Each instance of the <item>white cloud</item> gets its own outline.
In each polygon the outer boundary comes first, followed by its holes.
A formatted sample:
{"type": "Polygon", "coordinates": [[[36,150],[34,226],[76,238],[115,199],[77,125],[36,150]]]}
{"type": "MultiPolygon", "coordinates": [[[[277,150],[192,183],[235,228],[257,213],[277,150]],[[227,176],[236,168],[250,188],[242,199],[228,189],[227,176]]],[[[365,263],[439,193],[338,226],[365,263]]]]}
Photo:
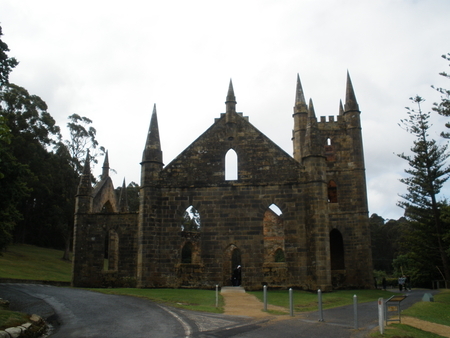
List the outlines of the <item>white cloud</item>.
{"type": "MultiPolygon", "coordinates": [[[[313,98],[317,116],[337,115],[339,100],[344,99],[346,71],[350,71],[362,114],[370,212],[386,218],[399,218],[403,213],[395,204],[403,188],[398,181],[405,164],[393,154],[409,150],[412,138],[396,124],[405,116],[405,106],[410,105],[408,98],[417,94],[427,97],[429,105],[440,98],[430,84],[448,88],[450,84],[437,74],[449,66],[439,56],[450,51],[448,17],[450,13],[450,3],[446,0],[382,0],[378,1],[344,0],[303,1],[291,0],[234,0],[223,3],[203,0],[184,1],[178,0],[160,2],[131,0],[113,3],[105,0],[68,2],[53,0],[4,0],[1,5],[3,38],[20,64],[12,74],[11,80],[43,98],[60,126],[65,126],[67,116],[74,113],[91,118],[98,132],[98,141],[109,150],[111,166],[116,170],[115,184],[120,185],[124,176],[127,180],[139,182],[140,162],[153,104],[156,103],[164,158],[166,164],[204,131],[223,111],[228,82],[232,78],[238,103],[237,109],[249,117],[251,122],[286,151],[292,153],[291,135],[296,73],[300,74],[306,96],[313,98]]],[[[443,119],[436,119],[436,128],[441,128],[443,119]]]]}

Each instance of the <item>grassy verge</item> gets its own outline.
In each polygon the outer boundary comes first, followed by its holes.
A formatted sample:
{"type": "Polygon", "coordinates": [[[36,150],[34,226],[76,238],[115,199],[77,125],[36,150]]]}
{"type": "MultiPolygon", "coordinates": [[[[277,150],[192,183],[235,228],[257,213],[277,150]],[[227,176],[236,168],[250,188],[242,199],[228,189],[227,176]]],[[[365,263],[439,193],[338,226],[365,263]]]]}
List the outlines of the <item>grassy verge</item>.
{"type": "Polygon", "coordinates": [[[0,330],[10,327],[18,326],[27,322],[29,318],[30,317],[26,314],[22,313],[3,309],[0,309],[0,330]]]}
{"type": "Polygon", "coordinates": [[[148,299],[159,303],[163,303],[172,306],[185,309],[205,312],[218,313],[223,313],[223,308],[224,304],[223,297],[219,294],[218,308],[215,307],[216,298],[214,290],[182,289],[146,289],[124,288],[120,288],[116,289],[90,289],[90,290],[107,294],[135,296],[148,299]]]}
{"type": "Polygon", "coordinates": [[[390,324],[385,330],[383,336],[378,331],[371,334],[370,337],[396,338],[442,338],[442,336],[434,334],[430,332],[423,331],[419,329],[407,325],[399,324],[390,324]]]}
{"type": "Polygon", "coordinates": [[[0,278],[26,279],[32,280],[71,281],[71,263],[61,259],[63,255],[63,251],[38,247],[29,245],[11,245],[4,251],[0,257],[0,278]]]}
{"type": "Polygon", "coordinates": [[[423,320],[439,324],[450,326],[450,290],[440,290],[442,291],[434,296],[434,302],[419,302],[415,304],[411,307],[403,311],[402,314],[413,317],[423,320]]]}
{"type": "MultiPolygon", "coordinates": [[[[326,309],[353,304],[353,296],[356,294],[358,298],[358,303],[374,301],[382,297],[387,298],[394,294],[388,291],[376,290],[343,290],[322,294],[322,300],[323,308],[326,309]]],[[[318,311],[318,298],[317,293],[295,290],[293,291],[294,306],[294,311],[300,312],[318,311]]],[[[287,290],[269,290],[267,294],[267,300],[269,304],[289,308],[289,295],[287,290]]],[[[257,292],[248,292],[254,295],[263,302],[263,294],[262,290],[257,292]]]]}

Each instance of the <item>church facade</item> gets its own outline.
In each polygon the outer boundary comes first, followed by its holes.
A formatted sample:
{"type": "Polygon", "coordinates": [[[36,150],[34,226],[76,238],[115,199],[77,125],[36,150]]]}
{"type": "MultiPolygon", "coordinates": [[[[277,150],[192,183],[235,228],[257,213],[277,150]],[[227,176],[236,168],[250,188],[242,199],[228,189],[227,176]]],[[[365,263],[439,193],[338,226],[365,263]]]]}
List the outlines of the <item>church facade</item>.
{"type": "Polygon", "coordinates": [[[85,165],[76,196],[72,285],[83,287],[130,286],[143,288],[162,287],[211,288],[230,285],[233,270],[241,264],[241,283],[247,290],[258,290],[266,283],[269,287],[331,290],[341,288],[372,288],[373,281],[365,171],[360,112],[351,81],[348,75],[345,104],[340,103],[338,116],[316,118],[312,100],[306,102],[299,76],[297,82],[293,119],[293,156],[289,155],[250,123],[247,117],[236,111],[236,101],[231,80],[226,99],[226,111],[199,137],[167,165],[163,164],[156,109],[154,107],[141,164],[140,205],[138,212],[128,212],[125,194],[116,199],[106,156],[101,182],[91,187],[89,161],[85,165]]]}

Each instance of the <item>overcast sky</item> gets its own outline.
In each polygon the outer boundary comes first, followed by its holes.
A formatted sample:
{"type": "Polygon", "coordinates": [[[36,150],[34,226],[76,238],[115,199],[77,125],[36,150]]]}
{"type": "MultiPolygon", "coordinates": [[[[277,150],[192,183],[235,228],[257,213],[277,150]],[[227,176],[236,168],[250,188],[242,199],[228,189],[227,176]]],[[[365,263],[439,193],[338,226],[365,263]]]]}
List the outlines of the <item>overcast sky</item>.
{"type": "MultiPolygon", "coordinates": [[[[405,186],[399,182],[407,163],[394,154],[409,151],[413,138],[398,126],[399,119],[406,117],[405,106],[412,106],[408,98],[417,94],[427,99],[423,107],[427,111],[440,96],[430,85],[450,88],[450,82],[437,74],[448,69],[448,64],[440,55],[450,52],[450,0],[242,0],[216,1],[212,0],[122,1],[90,0],[67,1],[55,0],[2,0],[0,4],[0,22],[10,54],[21,62],[11,75],[10,80],[46,101],[49,111],[63,130],[69,115],[75,113],[93,120],[99,143],[109,150],[110,165],[117,173],[111,175],[116,186],[121,185],[123,178],[140,183],[140,163],[153,105],[156,103],[164,163],[168,163],[210,126],[225,109],[224,103],[230,78],[233,82],[238,112],[243,112],[254,126],[292,155],[293,110],[297,72],[300,76],[307,100],[312,97],[317,116],[338,115],[339,99],[345,99],[346,71],[350,73],[362,116],[369,204],[369,214],[376,213],[385,218],[397,219],[403,215],[403,210],[397,207],[398,195],[405,192],[405,186]]],[[[446,120],[434,115],[433,122],[436,128],[432,135],[437,140],[446,120]]],[[[94,172],[101,174],[101,159],[94,172]]],[[[447,185],[442,192],[450,198],[447,185]]]]}

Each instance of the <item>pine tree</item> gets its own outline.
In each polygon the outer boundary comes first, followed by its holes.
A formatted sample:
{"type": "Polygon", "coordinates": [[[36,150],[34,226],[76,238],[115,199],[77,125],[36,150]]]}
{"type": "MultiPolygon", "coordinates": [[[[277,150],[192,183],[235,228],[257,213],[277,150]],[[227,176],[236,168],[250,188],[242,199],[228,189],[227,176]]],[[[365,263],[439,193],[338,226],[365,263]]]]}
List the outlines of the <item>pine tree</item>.
{"type": "Polygon", "coordinates": [[[440,211],[441,203],[437,200],[441,189],[450,176],[450,167],[445,164],[450,155],[447,151],[447,145],[440,146],[434,139],[430,138],[429,134],[430,124],[429,125],[430,114],[422,111],[421,104],[424,100],[421,97],[417,96],[410,99],[418,105],[418,110],[407,108],[408,119],[401,120],[401,126],[407,131],[416,137],[411,148],[413,155],[398,154],[399,157],[407,161],[410,167],[404,170],[409,176],[400,180],[403,183],[407,185],[407,193],[400,196],[404,199],[397,204],[405,210],[405,215],[412,223],[423,224],[432,224],[429,235],[435,238],[438,250],[446,280],[450,280],[449,260],[443,242],[443,225],[441,219],[440,211]]]}

